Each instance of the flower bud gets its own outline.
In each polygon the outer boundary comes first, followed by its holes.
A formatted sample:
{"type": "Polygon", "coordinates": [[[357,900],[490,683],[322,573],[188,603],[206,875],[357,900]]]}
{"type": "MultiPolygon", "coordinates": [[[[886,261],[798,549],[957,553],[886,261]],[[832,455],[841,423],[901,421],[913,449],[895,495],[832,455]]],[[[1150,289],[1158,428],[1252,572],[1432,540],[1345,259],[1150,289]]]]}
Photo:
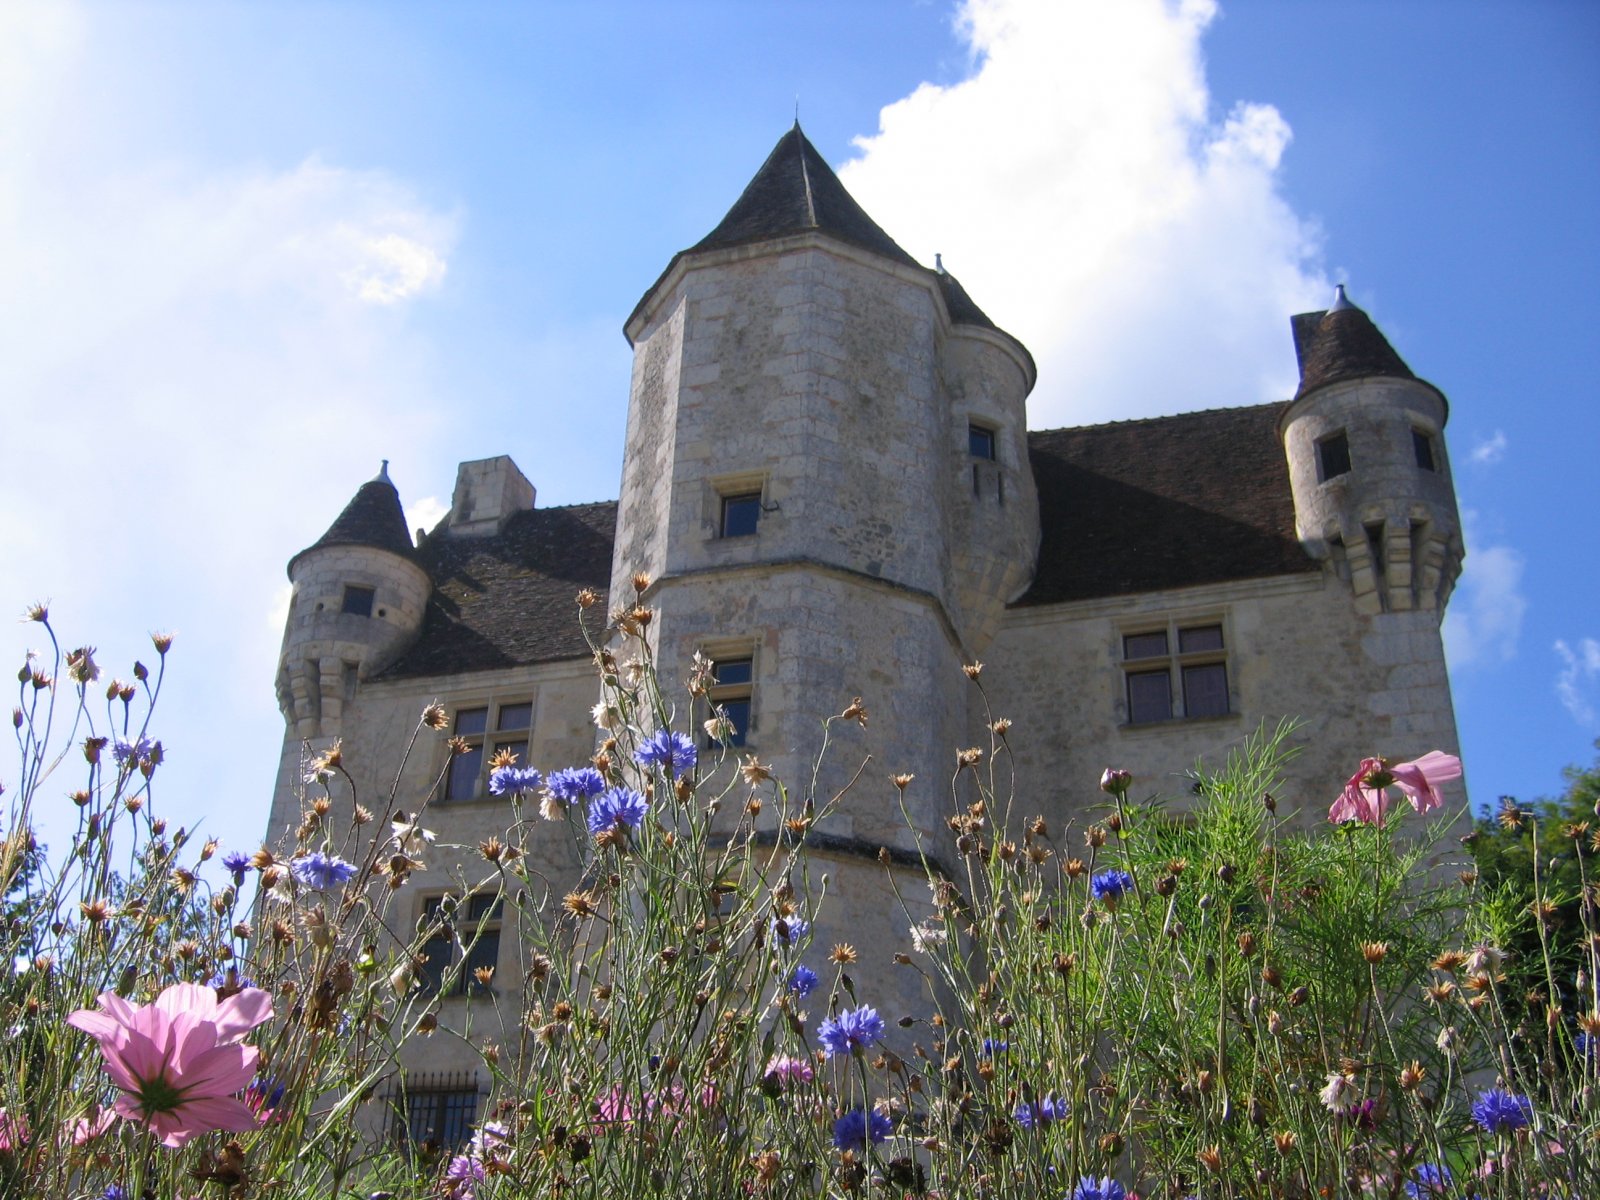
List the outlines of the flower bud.
{"type": "Polygon", "coordinates": [[[1132,778],[1131,773],[1120,769],[1107,768],[1103,773],[1099,785],[1101,790],[1109,794],[1120,797],[1125,795],[1131,786],[1132,778]]]}

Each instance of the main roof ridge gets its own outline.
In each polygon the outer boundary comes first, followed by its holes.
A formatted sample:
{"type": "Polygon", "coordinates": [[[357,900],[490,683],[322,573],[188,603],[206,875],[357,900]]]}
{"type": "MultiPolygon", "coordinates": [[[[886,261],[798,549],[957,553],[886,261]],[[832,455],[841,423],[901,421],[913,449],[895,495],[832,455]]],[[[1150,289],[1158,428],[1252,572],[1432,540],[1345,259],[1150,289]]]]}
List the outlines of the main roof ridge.
{"type": "Polygon", "coordinates": [[[1222,414],[1234,414],[1259,409],[1284,407],[1289,401],[1283,400],[1274,400],[1245,405],[1219,406],[1154,416],[1118,419],[1091,424],[1027,430],[1029,437],[1053,434],[1072,433],[1158,423],[1177,419],[1222,414]]]}

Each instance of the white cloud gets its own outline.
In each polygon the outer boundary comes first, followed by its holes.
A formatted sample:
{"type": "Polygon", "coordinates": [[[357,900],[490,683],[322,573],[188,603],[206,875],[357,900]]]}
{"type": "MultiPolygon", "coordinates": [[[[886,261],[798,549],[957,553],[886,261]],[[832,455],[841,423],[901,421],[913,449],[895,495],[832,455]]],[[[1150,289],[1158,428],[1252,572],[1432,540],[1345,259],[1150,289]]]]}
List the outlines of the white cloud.
{"type": "Polygon", "coordinates": [[[1451,599],[1442,629],[1447,659],[1452,670],[1479,663],[1510,661],[1516,656],[1522,623],[1528,605],[1521,586],[1525,563],[1522,555],[1510,546],[1499,544],[1479,545],[1477,514],[1470,510],[1462,514],[1468,552],[1460,582],[1451,599]]]}
{"type": "Polygon", "coordinates": [[[398,234],[391,233],[378,237],[356,238],[363,260],[344,276],[359,299],[380,304],[393,304],[433,288],[444,278],[446,263],[432,247],[398,234]]]}
{"type": "Polygon", "coordinates": [[[962,23],[976,63],[970,78],[946,88],[927,84],[881,111],[879,133],[857,141],[861,153],[840,174],[861,204],[918,258],[931,264],[935,251],[989,315],[1027,344],[1039,364],[1039,385],[1029,404],[1034,427],[1251,403],[1291,395],[1297,382],[1288,317],[1326,304],[1332,289],[1315,264],[1322,240],[1315,223],[1292,212],[1280,193],[1277,174],[1292,131],[1269,104],[1236,103],[1220,123],[1212,121],[1200,42],[1217,6],[1196,2],[1174,8],[1160,0],[967,0],[962,23]]]}
{"type": "Polygon", "coordinates": [[[1489,438],[1479,441],[1469,453],[1469,461],[1475,465],[1493,465],[1502,461],[1508,446],[1508,441],[1503,431],[1497,429],[1489,438]]]}
{"type": "Polygon", "coordinates": [[[420,498],[405,506],[405,515],[408,528],[414,531],[420,529],[431,531],[450,510],[450,505],[437,497],[432,495],[420,498]]]}
{"type": "Polygon", "coordinates": [[[1577,723],[1587,731],[1593,732],[1600,728],[1600,711],[1596,708],[1600,700],[1600,640],[1584,636],[1573,648],[1564,640],[1556,640],[1553,648],[1562,662],[1555,689],[1558,698],[1577,723]]]}

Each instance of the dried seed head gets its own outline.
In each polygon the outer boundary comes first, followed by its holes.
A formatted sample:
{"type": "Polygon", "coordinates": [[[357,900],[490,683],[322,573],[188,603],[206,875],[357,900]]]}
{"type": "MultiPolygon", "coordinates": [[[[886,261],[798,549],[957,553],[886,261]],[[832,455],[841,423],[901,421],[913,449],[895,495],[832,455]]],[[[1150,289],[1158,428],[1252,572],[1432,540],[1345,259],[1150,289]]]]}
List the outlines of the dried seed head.
{"type": "Polygon", "coordinates": [[[851,964],[856,962],[858,957],[856,949],[850,943],[836,943],[833,948],[830,957],[833,962],[840,964],[851,964]]]}
{"type": "Polygon", "coordinates": [[[421,721],[424,726],[437,731],[445,729],[448,724],[448,716],[443,705],[436,701],[428,704],[423,711],[421,721]]]}
{"type": "Polygon", "coordinates": [[[982,672],[984,664],[978,660],[968,664],[964,664],[962,669],[965,675],[971,680],[977,680],[982,672]]]}
{"type": "Polygon", "coordinates": [[[1388,953],[1389,948],[1386,942],[1367,942],[1362,944],[1362,953],[1365,960],[1368,964],[1375,965],[1384,961],[1388,953]]]}

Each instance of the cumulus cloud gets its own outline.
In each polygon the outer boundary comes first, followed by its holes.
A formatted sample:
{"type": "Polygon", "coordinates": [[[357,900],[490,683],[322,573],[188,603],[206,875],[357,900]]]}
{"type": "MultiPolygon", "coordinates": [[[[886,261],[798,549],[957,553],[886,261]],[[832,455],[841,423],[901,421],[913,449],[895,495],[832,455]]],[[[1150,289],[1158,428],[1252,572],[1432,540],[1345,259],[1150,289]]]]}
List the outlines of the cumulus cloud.
{"type": "Polygon", "coordinates": [[[1579,725],[1590,732],[1600,729],[1600,712],[1597,708],[1597,696],[1600,692],[1600,640],[1584,636],[1575,647],[1560,639],[1554,643],[1554,651],[1562,662],[1555,688],[1559,700],[1579,725]]]}
{"type": "Polygon", "coordinates": [[[1327,305],[1332,289],[1318,266],[1320,230],[1289,207],[1279,189],[1279,171],[1292,131],[1271,105],[1221,98],[1219,120],[1205,81],[1201,40],[1217,9],[1209,1],[1170,5],[1159,0],[967,0],[960,19],[975,65],[966,80],[944,87],[927,84],[881,111],[878,133],[857,140],[859,155],[839,172],[854,195],[910,252],[931,265],[935,251],[989,315],[1028,345],[1039,365],[1039,385],[1030,401],[1031,425],[1038,427],[1260,402],[1292,395],[1297,379],[1288,316],[1327,305]]]}
{"type": "Polygon", "coordinates": [[[1481,440],[1469,451],[1469,461],[1475,465],[1493,465],[1502,461],[1508,446],[1508,441],[1503,431],[1497,429],[1490,437],[1481,440]]]}
{"type": "Polygon", "coordinates": [[[420,498],[405,506],[405,513],[408,528],[414,531],[420,529],[431,531],[449,512],[450,504],[433,495],[420,498]]]}
{"type": "Polygon", "coordinates": [[[1477,515],[1470,510],[1462,513],[1468,553],[1459,585],[1451,599],[1443,627],[1446,656],[1452,670],[1476,664],[1510,661],[1515,657],[1527,603],[1521,588],[1525,562],[1521,553],[1506,544],[1479,544],[1477,515]]]}

